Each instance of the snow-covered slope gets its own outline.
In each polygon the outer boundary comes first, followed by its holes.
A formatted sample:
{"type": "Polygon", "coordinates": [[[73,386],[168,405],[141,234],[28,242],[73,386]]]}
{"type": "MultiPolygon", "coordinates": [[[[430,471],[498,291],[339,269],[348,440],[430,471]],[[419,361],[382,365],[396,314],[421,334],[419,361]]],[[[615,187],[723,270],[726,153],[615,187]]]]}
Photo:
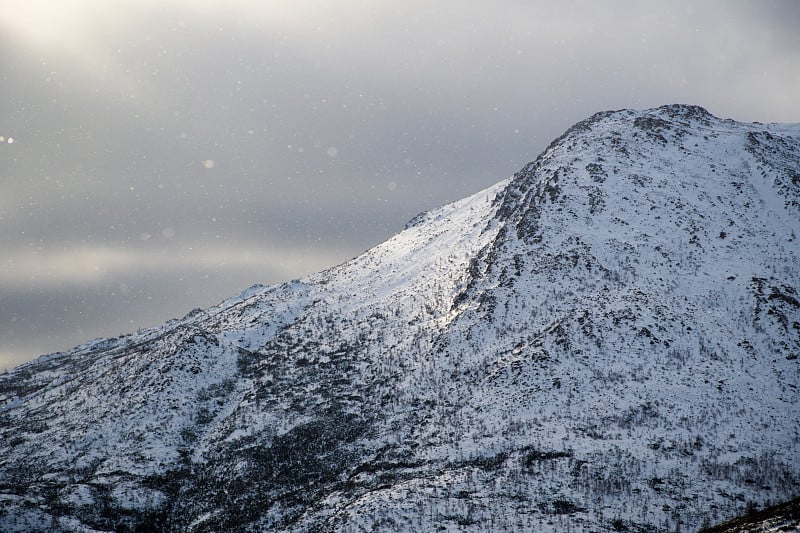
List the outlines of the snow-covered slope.
{"type": "Polygon", "coordinates": [[[602,112],[574,126],[516,175],[472,197],[416,217],[399,235],[347,263],[305,279],[270,287],[256,286],[217,306],[130,336],[90,342],[71,351],[42,357],[0,378],[0,530],[111,530],[129,528],[184,531],[501,531],[650,531],[692,529],[736,516],[749,507],[787,500],[800,494],[800,295],[800,125],[744,124],[719,119],[694,106],[666,106],[654,110],[602,112]]]}

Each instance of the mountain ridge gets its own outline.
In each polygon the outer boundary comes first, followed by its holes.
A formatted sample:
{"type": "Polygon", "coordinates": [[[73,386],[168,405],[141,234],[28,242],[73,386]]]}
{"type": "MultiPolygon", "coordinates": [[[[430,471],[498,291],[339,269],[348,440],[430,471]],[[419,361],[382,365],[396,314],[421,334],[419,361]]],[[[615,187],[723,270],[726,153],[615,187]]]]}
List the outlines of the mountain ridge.
{"type": "Polygon", "coordinates": [[[718,119],[700,107],[673,105],[650,110],[601,112],[573,126],[517,174],[475,195],[415,217],[401,233],[352,260],[307,278],[269,287],[255,286],[219,305],[126,337],[97,341],[23,365],[0,379],[0,503],[0,525],[11,531],[46,523],[57,530],[136,528],[203,531],[264,529],[282,531],[452,529],[647,531],[699,526],[734,517],[750,505],[786,500],[799,495],[800,427],[797,400],[800,317],[797,232],[800,228],[800,125],[744,124],[718,119]]]}

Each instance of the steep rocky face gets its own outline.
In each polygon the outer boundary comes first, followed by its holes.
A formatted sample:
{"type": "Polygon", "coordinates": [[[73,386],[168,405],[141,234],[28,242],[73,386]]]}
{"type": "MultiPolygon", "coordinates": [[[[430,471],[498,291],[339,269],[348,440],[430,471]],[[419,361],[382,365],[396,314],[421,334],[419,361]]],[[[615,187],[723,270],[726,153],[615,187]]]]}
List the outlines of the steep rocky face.
{"type": "Polygon", "coordinates": [[[798,405],[800,338],[800,126],[744,124],[718,119],[697,106],[666,106],[655,110],[602,112],[574,126],[516,175],[472,197],[416,217],[400,234],[350,262],[305,279],[270,287],[254,287],[221,305],[134,335],[91,342],[66,353],[45,356],[0,378],[0,529],[107,530],[131,528],[201,531],[266,530],[270,531],[551,530],[640,531],[698,527],[736,516],[749,506],[787,500],[800,494],[800,411],[798,405]]]}

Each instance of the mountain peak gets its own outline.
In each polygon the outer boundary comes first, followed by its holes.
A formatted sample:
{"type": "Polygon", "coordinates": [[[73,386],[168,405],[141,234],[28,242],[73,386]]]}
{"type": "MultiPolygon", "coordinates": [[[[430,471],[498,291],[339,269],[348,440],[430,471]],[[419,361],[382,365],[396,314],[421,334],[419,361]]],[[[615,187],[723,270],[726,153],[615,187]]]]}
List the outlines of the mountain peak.
{"type": "Polygon", "coordinates": [[[800,246],[800,126],[744,124],[718,119],[697,106],[671,105],[649,110],[601,112],[575,125],[514,176],[472,196],[416,217],[403,232],[351,261],[302,280],[269,287],[256,286],[212,308],[130,336],[101,340],[29,363],[0,378],[0,530],[144,529],[193,531],[508,530],[521,531],[690,529],[731,518],[752,507],[800,495],[797,398],[800,345],[800,246]]]}
{"type": "Polygon", "coordinates": [[[682,104],[669,104],[658,107],[655,111],[663,113],[673,118],[691,118],[701,120],[720,120],[710,113],[704,108],[698,105],[682,104]]]}

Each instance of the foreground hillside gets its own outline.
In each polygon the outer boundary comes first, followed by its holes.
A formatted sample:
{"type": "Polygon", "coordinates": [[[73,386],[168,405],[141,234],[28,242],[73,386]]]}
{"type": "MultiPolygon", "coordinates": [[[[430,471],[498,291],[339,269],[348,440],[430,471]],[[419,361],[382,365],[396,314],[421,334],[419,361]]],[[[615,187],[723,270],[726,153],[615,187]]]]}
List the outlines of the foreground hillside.
{"type": "Polygon", "coordinates": [[[574,126],[516,175],[478,194],[416,217],[402,233],[349,262],[299,281],[268,287],[256,286],[215,307],[130,336],[93,341],[71,351],[45,356],[0,378],[0,530],[347,531],[635,531],[692,530],[735,517],[749,508],[800,496],[800,294],[800,125],[744,124],[718,119],[697,106],[667,106],[653,110],[602,112],[574,126]]]}

